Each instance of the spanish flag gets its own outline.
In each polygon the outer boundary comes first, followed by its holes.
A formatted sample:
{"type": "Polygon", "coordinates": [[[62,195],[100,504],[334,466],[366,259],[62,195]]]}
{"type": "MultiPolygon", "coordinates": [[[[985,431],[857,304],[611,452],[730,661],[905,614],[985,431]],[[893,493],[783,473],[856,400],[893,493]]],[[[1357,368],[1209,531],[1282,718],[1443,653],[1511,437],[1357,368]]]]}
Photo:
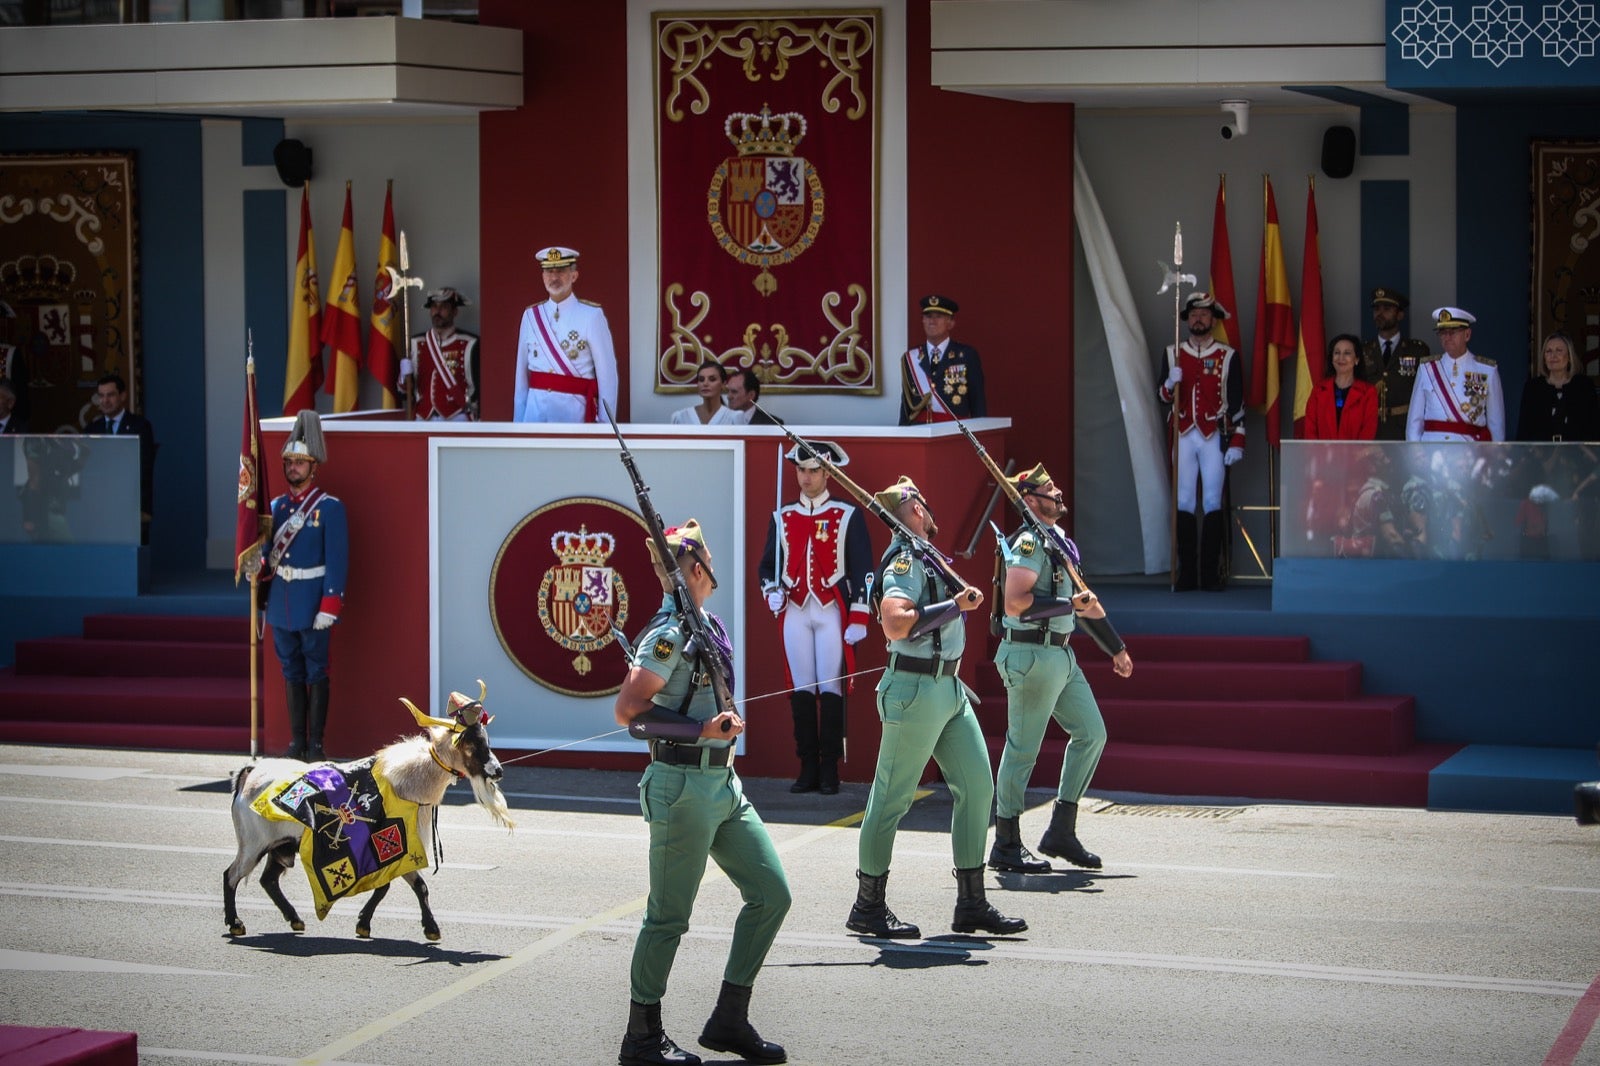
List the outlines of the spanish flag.
{"type": "Polygon", "coordinates": [[[307,181],[303,187],[300,228],[294,279],[294,291],[289,338],[283,408],[283,415],[293,416],[303,409],[315,409],[315,392],[323,385],[321,300],[315,264],[316,259],[307,181]]]}
{"type": "Polygon", "coordinates": [[[1294,399],[1294,434],[1297,439],[1303,435],[1303,426],[1310,395],[1323,376],[1326,341],[1320,258],[1319,228],[1314,196],[1314,179],[1308,179],[1308,193],[1302,283],[1299,338],[1294,399]]]}
{"type": "Polygon", "coordinates": [[[1238,323],[1239,306],[1236,296],[1231,250],[1226,217],[1226,194],[1225,175],[1220,175],[1215,205],[1211,254],[1209,291],[1234,317],[1229,320],[1216,319],[1213,334],[1215,339],[1236,349],[1242,348],[1242,337],[1232,336],[1235,331],[1242,333],[1237,326],[1229,327],[1228,321],[1238,323]]]}
{"type": "Polygon", "coordinates": [[[1251,383],[1248,403],[1266,415],[1266,436],[1269,446],[1278,447],[1281,441],[1280,416],[1280,360],[1286,357],[1296,340],[1282,245],[1281,230],[1270,178],[1264,176],[1264,199],[1265,221],[1258,287],[1251,383]]]}
{"type": "Polygon", "coordinates": [[[392,179],[388,185],[383,214],[368,338],[367,365],[369,371],[382,387],[382,407],[387,410],[398,407],[397,395],[399,351],[396,341],[401,327],[396,317],[396,306],[391,302],[392,280],[387,268],[398,266],[392,203],[392,179]]]}
{"type": "Polygon", "coordinates": [[[330,283],[330,294],[322,327],[322,339],[333,355],[333,367],[324,390],[334,397],[333,409],[336,414],[354,410],[357,399],[361,358],[358,283],[354,247],[350,182],[347,182],[341,233],[330,283]]]}

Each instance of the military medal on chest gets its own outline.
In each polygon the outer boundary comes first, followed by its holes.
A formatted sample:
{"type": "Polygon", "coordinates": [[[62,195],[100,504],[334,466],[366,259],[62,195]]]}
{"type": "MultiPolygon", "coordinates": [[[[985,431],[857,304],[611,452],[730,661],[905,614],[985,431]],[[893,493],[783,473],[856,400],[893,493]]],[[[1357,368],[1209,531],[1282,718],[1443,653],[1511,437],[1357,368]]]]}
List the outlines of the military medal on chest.
{"type": "Polygon", "coordinates": [[[814,539],[819,542],[827,542],[830,538],[830,519],[820,518],[815,520],[814,539]]]}
{"type": "Polygon", "coordinates": [[[967,380],[967,369],[965,364],[952,365],[945,369],[944,376],[943,392],[949,397],[958,397],[965,396],[968,391],[967,380]]]}

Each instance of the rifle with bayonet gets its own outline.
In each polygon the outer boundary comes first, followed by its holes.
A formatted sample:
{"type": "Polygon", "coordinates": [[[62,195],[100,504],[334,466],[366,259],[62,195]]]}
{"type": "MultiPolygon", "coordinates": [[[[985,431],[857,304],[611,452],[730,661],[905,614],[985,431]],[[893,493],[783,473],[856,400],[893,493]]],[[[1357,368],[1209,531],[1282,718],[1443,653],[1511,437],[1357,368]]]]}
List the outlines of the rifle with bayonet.
{"type": "MultiPolygon", "coordinates": [[[[686,635],[683,656],[695,662],[709,678],[718,711],[737,713],[727,670],[704,615],[694,600],[676,555],[667,542],[663,519],[650,500],[649,487],[645,484],[608,404],[601,400],[601,406],[619,442],[621,460],[631,479],[641,515],[650,535],[656,554],[669,578],[675,614],[686,635]]],[[[629,733],[637,739],[662,739],[689,744],[699,737],[703,723],[659,706],[655,706],[629,723],[629,733]]],[[[730,730],[730,723],[724,720],[723,731],[730,730]]]]}
{"type": "MultiPolygon", "coordinates": [[[[1080,613],[1098,600],[1087,586],[1074,563],[1043,521],[1027,505],[1018,489],[1005,475],[970,429],[958,417],[955,422],[997,484],[1001,488],[1028,529],[1057,566],[1065,570],[1074,591],[1069,599],[1060,600],[1053,597],[1035,596],[1035,602],[1019,617],[1026,622],[1042,622],[1052,617],[1071,612],[1077,615],[1076,622],[1107,655],[1113,657],[1125,647],[1108,618],[1089,618],[1080,613]]],[[[1000,530],[991,523],[998,544],[1002,537],[1000,530]]],[[[999,594],[1005,595],[1003,583],[999,594]]]]}

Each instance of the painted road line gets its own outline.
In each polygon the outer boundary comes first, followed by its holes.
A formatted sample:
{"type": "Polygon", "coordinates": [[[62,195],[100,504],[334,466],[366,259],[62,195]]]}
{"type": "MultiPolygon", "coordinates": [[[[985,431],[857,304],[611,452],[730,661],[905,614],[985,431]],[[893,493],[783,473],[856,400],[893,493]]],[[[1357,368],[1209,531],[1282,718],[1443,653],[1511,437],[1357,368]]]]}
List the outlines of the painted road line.
{"type": "Polygon", "coordinates": [[[0,763],[0,775],[30,776],[90,781],[105,781],[132,776],[142,776],[147,772],[143,769],[77,765],[21,764],[0,763]]]}
{"type": "Polygon", "coordinates": [[[0,971],[65,972],[175,976],[194,976],[244,978],[249,975],[236,973],[182,968],[64,955],[12,950],[0,948],[0,971]]]}
{"type": "MultiPolygon", "coordinates": [[[[261,1066],[288,1066],[300,1060],[282,1056],[233,1054],[141,1046],[139,1050],[141,1061],[156,1058],[165,1058],[232,1063],[257,1064],[261,1066]]],[[[325,1066],[369,1066],[364,1064],[347,1061],[336,1061],[325,1066]]]]}

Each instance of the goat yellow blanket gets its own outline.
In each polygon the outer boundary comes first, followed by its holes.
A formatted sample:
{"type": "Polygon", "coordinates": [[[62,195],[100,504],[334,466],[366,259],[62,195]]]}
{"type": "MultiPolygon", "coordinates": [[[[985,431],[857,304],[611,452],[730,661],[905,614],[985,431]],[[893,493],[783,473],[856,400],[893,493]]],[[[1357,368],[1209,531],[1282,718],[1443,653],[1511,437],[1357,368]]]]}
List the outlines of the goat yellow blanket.
{"type": "Polygon", "coordinates": [[[417,822],[418,805],[396,796],[376,755],[353,763],[316,766],[300,776],[275,783],[254,800],[251,807],[266,819],[298,822],[305,826],[298,851],[312,889],[318,920],[324,919],[335,900],[375,889],[400,876],[426,867],[426,842],[419,838],[417,822]]]}

